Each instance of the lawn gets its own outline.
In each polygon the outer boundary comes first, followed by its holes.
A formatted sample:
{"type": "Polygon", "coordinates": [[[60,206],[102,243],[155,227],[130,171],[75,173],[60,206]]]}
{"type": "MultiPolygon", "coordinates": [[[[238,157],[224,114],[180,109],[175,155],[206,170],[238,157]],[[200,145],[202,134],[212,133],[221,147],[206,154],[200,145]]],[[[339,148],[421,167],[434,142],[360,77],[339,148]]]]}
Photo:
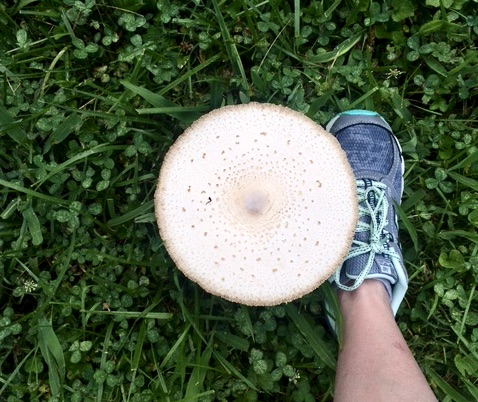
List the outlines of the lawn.
{"type": "Polygon", "coordinates": [[[325,325],[323,299],[331,300],[330,288],[325,286],[292,303],[271,307],[246,307],[210,295],[182,275],[170,260],[159,236],[153,212],[153,196],[162,158],[175,139],[198,117],[221,106],[257,101],[285,105],[323,125],[338,112],[358,107],[380,112],[390,123],[402,145],[406,165],[404,199],[399,211],[401,240],[411,285],[396,319],[439,401],[478,401],[478,187],[478,4],[476,0],[392,0],[375,2],[362,0],[228,0],[86,0],[4,1],[0,3],[0,399],[7,401],[331,401],[338,343],[325,325]]]}

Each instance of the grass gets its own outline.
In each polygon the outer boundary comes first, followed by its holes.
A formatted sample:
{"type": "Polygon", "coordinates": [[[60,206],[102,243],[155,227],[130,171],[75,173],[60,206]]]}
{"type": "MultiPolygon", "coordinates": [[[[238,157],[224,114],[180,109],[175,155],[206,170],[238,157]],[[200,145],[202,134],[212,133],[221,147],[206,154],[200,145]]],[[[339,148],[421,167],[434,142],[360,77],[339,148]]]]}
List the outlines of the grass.
{"type": "Polygon", "coordinates": [[[262,309],[237,305],[209,295],[182,276],[169,259],[155,228],[152,198],[162,158],[176,137],[204,112],[226,105],[254,101],[280,103],[303,113],[323,125],[338,112],[356,107],[376,110],[384,115],[401,141],[406,161],[404,201],[399,211],[403,249],[410,278],[410,289],[396,319],[439,401],[478,400],[478,310],[476,286],[478,275],[478,139],[477,122],[478,14],[473,0],[446,0],[369,2],[364,0],[305,1],[136,0],[50,0],[39,2],[3,2],[0,6],[0,252],[0,399],[10,402],[25,400],[38,401],[332,401],[337,342],[325,326],[323,300],[330,297],[330,289],[322,288],[289,305],[262,309]]]}

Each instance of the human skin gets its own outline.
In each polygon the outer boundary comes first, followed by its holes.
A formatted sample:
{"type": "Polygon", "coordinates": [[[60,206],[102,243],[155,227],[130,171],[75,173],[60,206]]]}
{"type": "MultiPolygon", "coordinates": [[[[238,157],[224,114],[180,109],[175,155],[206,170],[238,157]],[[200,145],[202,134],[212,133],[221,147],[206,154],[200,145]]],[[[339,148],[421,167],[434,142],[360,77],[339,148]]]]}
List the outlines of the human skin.
{"type": "Polygon", "coordinates": [[[339,354],[336,376],[334,402],[340,402],[408,401],[421,402],[437,401],[432,391],[400,331],[397,325],[390,307],[388,295],[383,284],[375,280],[365,280],[357,290],[350,292],[338,290],[338,297],[343,317],[343,346],[339,354]]]}

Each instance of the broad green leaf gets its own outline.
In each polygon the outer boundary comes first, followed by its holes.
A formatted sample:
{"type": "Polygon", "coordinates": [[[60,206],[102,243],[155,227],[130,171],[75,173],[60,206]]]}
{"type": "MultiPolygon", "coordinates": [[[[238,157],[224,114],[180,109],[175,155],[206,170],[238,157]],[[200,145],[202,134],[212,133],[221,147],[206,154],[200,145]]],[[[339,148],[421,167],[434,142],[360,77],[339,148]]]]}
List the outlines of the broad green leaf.
{"type": "Polygon", "coordinates": [[[34,356],[25,363],[25,368],[24,368],[27,373],[34,374],[38,374],[44,371],[44,365],[42,361],[40,360],[39,356],[34,356]]]}
{"type": "Polygon", "coordinates": [[[455,250],[451,250],[449,254],[443,251],[439,257],[439,264],[445,268],[453,269],[457,271],[462,271],[465,267],[465,261],[463,255],[458,250],[454,249],[455,250]]]}
{"type": "Polygon", "coordinates": [[[82,120],[75,111],[65,119],[51,135],[48,139],[45,145],[43,152],[46,153],[50,150],[53,145],[58,144],[64,141],[70,134],[74,132],[77,127],[82,121],[82,120]]]}
{"type": "Polygon", "coordinates": [[[41,353],[48,367],[49,383],[53,397],[59,398],[62,394],[63,381],[65,380],[66,368],[64,356],[62,348],[57,336],[50,322],[43,316],[38,319],[38,341],[41,353]]]}
{"type": "Polygon", "coordinates": [[[426,5],[429,5],[435,7],[439,7],[442,5],[446,8],[448,8],[453,4],[454,0],[426,0],[426,5]]]}
{"type": "Polygon", "coordinates": [[[23,211],[23,216],[27,224],[28,229],[32,237],[32,243],[36,246],[40,245],[43,241],[43,236],[41,230],[41,226],[38,218],[31,205],[23,211]]]}
{"type": "Polygon", "coordinates": [[[26,139],[27,135],[23,130],[20,125],[21,121],[14,121],[7,110],[0,104],[0,133],[5,132],[15,141],[18,143],[22,143],[26,139]]]}
{"type": "Polygon", "coordinates": [[[27,31],[23,29],[19,29],[16,34],[17,42],[20,47],[23,47],[27,45],[28,39],[27,31]]]}
{"type": "Polygon", "coordinates": [[[16,211],[18,207],[21,202],[21,198],[18,197],[14,199],[5,207],[0,215],[0,218],[5,219],[7,219],[16,211]]]}
{"type": "Polygon", "coordinates": [[[476,209],[471,212],[471,213],[468,214],[468,218],[469,222],[473,224],[474,226],[478,226],[478,209],[476,209]]]}
{"type": "Polygon", "coordinates": [[[230,347],[236,349],[246,352],[248,351],[250,347],[250,342],[245,339],[233,334],[225,332],[223,333],[219,332],[215,332],[215,337],[230,347]]]}
{"type": "Polygon", "coordinates": [[[392,3],[393,10],[392,14],[392,18],[395,22],[399,22],[403,20],[414,16],[414,7],[413,3],[409,0],[393,0],[392,3]]]}
{"type": "Polygon", "coordinates": [[[438,62],[438,60],[433,57],[429,56],[423,56],[423,58],[429,67],[433,70],[439,74],[444,77],[448,77],[448,72],[443,66],[443,65],[438,62]]]}
{"type": "Polygon", "coordinates": [[[442,20],[434,20],[427,22],[422,25],[421,26],[418,32],[421,35],[428,35],[437,31],[441,31],[445,29],[447,22],[442,20]]]}

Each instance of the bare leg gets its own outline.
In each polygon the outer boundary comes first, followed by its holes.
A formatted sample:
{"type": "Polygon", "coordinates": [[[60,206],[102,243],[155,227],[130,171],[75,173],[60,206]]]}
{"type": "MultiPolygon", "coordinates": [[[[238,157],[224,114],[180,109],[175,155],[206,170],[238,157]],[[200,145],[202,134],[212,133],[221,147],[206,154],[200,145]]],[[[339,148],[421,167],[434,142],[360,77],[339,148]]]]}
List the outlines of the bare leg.
{"type": "Polygon", "coordinates": [[[437,400],[434,395],[406,343],[396,323],[389,305],[389,298],[382,283],[374,280],[366,280],[355,291],[349,292],[339,291],[338,296],[343,317],[344,345],[339,355],[335,386],[335,401],[356,402],[364,401],[368,402],[381,401],[401,401],[425,402],[437,400]]]}

